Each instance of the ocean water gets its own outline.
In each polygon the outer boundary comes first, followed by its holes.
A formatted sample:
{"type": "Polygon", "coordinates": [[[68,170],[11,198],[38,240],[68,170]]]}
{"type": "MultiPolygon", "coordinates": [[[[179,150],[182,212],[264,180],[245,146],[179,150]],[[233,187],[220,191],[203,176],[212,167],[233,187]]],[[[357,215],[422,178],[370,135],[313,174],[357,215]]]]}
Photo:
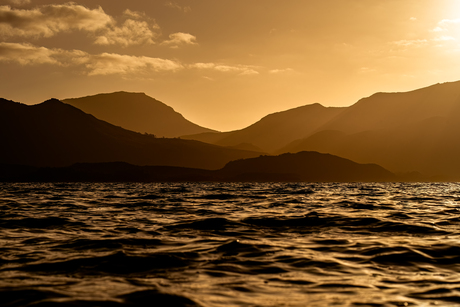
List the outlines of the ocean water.
{"type": "Polygon", "coordinates": [[[129,183],[63,183],[57,184],[9,183],[0,185],[0,306],[460,306],[460,183],[350,183],[346,184],[270,183],[196,183],[147,184],[129,183]]]}

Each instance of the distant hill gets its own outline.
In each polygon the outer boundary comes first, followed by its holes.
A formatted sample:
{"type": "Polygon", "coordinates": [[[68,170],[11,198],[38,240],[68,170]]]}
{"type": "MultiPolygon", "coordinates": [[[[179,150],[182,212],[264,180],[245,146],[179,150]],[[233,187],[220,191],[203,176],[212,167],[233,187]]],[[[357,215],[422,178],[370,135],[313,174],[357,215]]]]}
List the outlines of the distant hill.
{"type": "Polygon", "coordinates": [[[197,125],[185,119],[182,115],[163,103],[142,93],[116,92],[115,93],[101,94],[79,98],[65,99],[61,101],[78,108],[87,113],[94,115],[95,117],[126,129],[138,132],[154,134],[158,137],[177,137],[187,134],[195,134],[215,131],[197,125]]]}
{"type": "Polygon", "coordinates": [[[314,134],[295,141],[278,151],[278,153],[311,150],[326,152],[364,163],[372,162],[383,166],[393,171],[404,172],[416,170],[427,175],[443,175],[450,176],[456,180],[460,179],[460,129],[460,82],[452,82],[432,86],[409,92],[401,93],[378,93],[362,100],[347,109],[323,126],[314,134]]]}
{"type": "Polygon", "coordinates": [[[353,133],[371,130],[382,130],[408,126],[431,118],[442,117],[450,117],[460,111],[460,81],[454,82],[439,84],[407,92],[387,93],[377,93],[369,97],[361,99],[355,104],[349,107],[345,108],[343,112],[321,127],[321,131],[328,130],[336,130],[348,133],[353,133]]]}
{"type": "Polygon", "coordinates": [[[183,136],[183,138],[197,140],[223,146],[238,146],[242,144],[250,144],[267,152],[272,152],[287,145],[294,140],[308,136],[335,117],[343,112],[345,108],[325,107],[319,104],[312,104],[281,112],[270,114],[254,124],[244,129],[229,132],[219,133],[206,133],[195,135],[183,136]]]}
{"type": "Polygon", "coordinates": [[[40,104],[29,106],[0,98],[0,138],[1,142],[0,163],[7,164],[19,164],[35,166],[66,166],[80,162],[110,162],[121,161],[137,165],[161,165],[202,168],[207,169],[219,169],[232,160],[257,156],[261,153],[225,148],[195,141],[177,139],[159,138],[130,131],[110,124],[56,99],[52,99],[40,104]]]}
{"type": "Polygon", "coordinates": [[[277,156],[263,156],[255,158],[243,159],[230,162],[220,171],[227,176],[237,179],[246,180],[255,180],[269,176],[284,176],[293,180],[317,182],[338,182],[361,181],[394,181],[398,179],[394,174],[383,168],[375,164],[361,164],[337,156],[315,152],[301,152],[294,154],[288,153],[277,156]]]}
{"type": "Polygon", "coordinates": [[[79,163],[68,167],[50,168],[34,168],[10,165],[0,165],[0,181],[14,180],[19,181],[91,181],[95,182],[120,181],[155,182],[182,181],[241,181],[245,182],[262,181],[295,181],[318,182],[376,182],[397,181],[401,179],[376,164],[359,164],[352,161],[335,156],[316,152],[302,152],[295,154],[285,154],[278,156],[262,156],[255,158],[237,160],[229,163],[223,168],[219,170],[208,170],[191,168],[164,166],[137,166],[126,163],[117,162],[107,163],[79,163]]]}

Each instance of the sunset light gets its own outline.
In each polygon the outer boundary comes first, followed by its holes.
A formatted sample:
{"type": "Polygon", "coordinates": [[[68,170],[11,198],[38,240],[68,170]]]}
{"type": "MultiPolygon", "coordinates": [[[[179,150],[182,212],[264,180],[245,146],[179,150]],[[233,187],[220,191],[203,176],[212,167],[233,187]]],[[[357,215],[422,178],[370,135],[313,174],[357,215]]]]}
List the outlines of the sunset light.
{"type": "Polygon", "coordinates": [[[0,62],[2,66],[0,89],[5,97],[32,105],[53,96],[61,99],[121,90],[146,93],[169,104],[192,120],[212,129],[223,130],[241,129],[267,114],[307,104],[318,103],[328,106],[349,106],[361,98],[380,91],[404,91],[440,82],[457,80],[460,73],[460,4],[457,0],[354,1],[291,1],[284,3],[276,1],[227,2],[203,1],[190,3],[132,0],[130,6],[105,0],[96,2],[85,0],[74,2],[44,0],[40,1],[9,1],[0,2],[0,62]]]}
{"type": "Polygon", "coordinates": [[[126,306],[241,307],[460,306],[460,0],[0,0],[0,306],[122,307],[126,306]]]}

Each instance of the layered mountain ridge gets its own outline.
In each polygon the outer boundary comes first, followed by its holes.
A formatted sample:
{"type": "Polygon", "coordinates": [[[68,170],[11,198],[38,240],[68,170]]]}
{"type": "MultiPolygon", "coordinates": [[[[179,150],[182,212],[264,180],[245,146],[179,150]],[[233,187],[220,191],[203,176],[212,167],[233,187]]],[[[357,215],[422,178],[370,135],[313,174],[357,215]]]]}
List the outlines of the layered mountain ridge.
{"type": "Polygon", "coordinates": [[[429,176],[442,175],[460,179],[460,163],[457,158],[460,154],[460,143],[456,140],[460,139],[460,81],[437,84],[408,92],[394,93],[378,93],[360,100],[352,106],[341,108],[327,108],[315,104],[272,114],[263,118],[259,122],[244,129],[223,133],[192,135],[185,138],[199,140],[215,144],[236,144],[242,142],[256,145],[265,151],[275,154],[290,152],[313,151],[328,153],[363,163],[376,163],[394,172],[404,172],[419,171],[429,176]]]}
{"type": "Polygon", "coordinates": [[[345,108],[325,107],[318,103],[310,105],[302,106],[297,108],[268,115],[249,127],[243,129],[230,132],[218,133],[206,133],[195,135],[183,136],[183,138],[198,140],[224,146],[237,146],[241,144],[252,144],[262,151],[273,152],[295,140],[301,138],[314,132],[317,128],[325,124],[343,111],[345,108]]]}
{"type": "Polygon", "coordinates": [[[0,181],[26,181],[69,182],[76,181],[107,182],[115,181],[146,182],[211,181],[266,182],[300,181],[315,182],[384,182],[401,180],[397,176],[375,164],[361,164],[332,155],[313,152],[301,152],[294,154],[284,154],[277,156],[261,156],[256,158],[240,159],[227,163],[222,169],[214,170],[166,166],[138,166],[122,162],[98,163],[79,163],[65,167],[46,167],[38,168],[15,165],[0,165],[0,181]]]}
{"type": "Polygon", "coordinates": [[[0,153],[0,163],[39,166],[67,166],[78,162],[92,163],[121,161],[137,165],[162,165],[211,169],[219,169],[232,160],[257,156],[261,153],[227,148],[191,140],[160,138],[127,130],[98,119],[72,106],[55,99],[51,99],[40,104],[30,106],[0,98],[0,138],[2,142],[2,149],[0,153]]]}
{"type": "Polygon", "coordinates": [[[138,165],[161,165],[210,169],[219,169],[232,160],[258,157],[263,152],[272,154],[295,153],[304,151],[326,153],[366,164],[375,163],[393,172],[404,173],[418,171],[427,176],[441,176],[460,181],[460,141],[460,81],[438,84],[404,93],[378,93],[360,100],[352,106],[340,108],[312,104],[268,115],[247,128],[228,132],[211,131],[189,122],[171,108],[141,93],[118,92],[65,100],[74,105],[82,104],[89,108],[93,106],[106,114],[112,114],[116,120],[110,124],[54,98],[39,105],[29,106],[0,99],[0,136],[6,149],[0,153],[0,163],[42,166],[65,166],[74,163],[93,163],[121,161],[138,165]],[[157,125],[156,133],[142,134],[120,128],[123,117],[136,119],[138,127],[157,125]],[[156,115],[172,112],[174,119],[165,116],[160,120],[142,107],[129,114],[129,106],[153,104],[158,108],[156,115]],[[177,117],[181,119],[175,134],[185,130],[187,134],[179,139],[157,138],[159,130],[173,132],[177,117]],[[198,134],[188,133],[194,129],[198,129],[198,134]]]}

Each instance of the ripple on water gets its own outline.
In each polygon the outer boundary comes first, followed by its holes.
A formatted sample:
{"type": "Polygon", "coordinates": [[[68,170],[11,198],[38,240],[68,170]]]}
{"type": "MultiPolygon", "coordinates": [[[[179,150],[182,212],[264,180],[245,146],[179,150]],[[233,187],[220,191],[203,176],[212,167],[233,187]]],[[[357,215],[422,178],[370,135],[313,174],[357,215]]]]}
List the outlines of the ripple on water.
{"type": "Polygon", "coordinates": [[[187,183],[141,184],[137,183],[57,184],[0,183],[0,295],[3,306],[135,306],[152,303],[162,306],[447,306],[460,305],[460,219],[456,201],[460,200],[460,184],[438,183],[374,183],[327,183],[321,184],[299,183],[187,183]]]}

